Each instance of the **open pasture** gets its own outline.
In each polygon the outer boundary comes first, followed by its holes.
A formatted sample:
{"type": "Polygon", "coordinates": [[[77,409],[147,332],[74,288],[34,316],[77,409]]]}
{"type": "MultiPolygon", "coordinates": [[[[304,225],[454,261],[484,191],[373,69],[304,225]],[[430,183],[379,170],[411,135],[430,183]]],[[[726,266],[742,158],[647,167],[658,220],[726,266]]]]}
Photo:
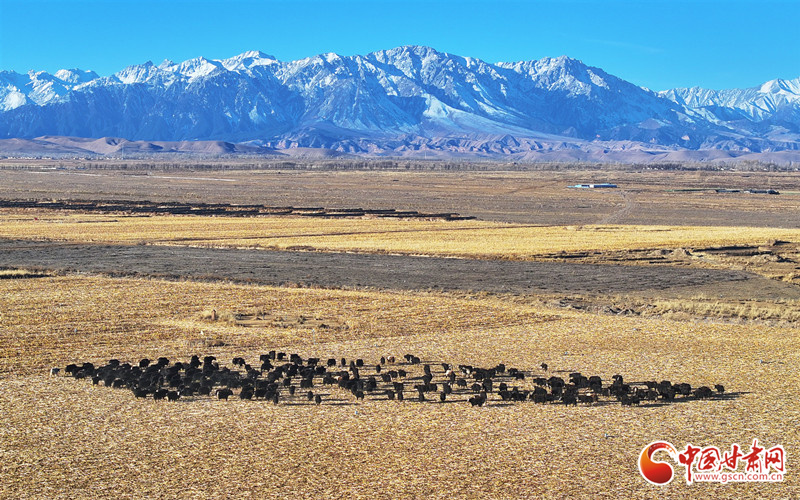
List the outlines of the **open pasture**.
{"type": "MultiPolygon", "coordinates": [[[[653,440],[727,447],[731,443],[783,444],[790,458],[798,448],[800,416],[792,375],[800,366],[797,329],[600,316],[543,307],[497,296],[275,288],[224,284],[66,276],[1,280],[0,394],[2,439],[2,496],[56,497],[65,496],[218,496],[234,490],[243,496],[285,495],[368,498],[431,497],[653,497],[718,496],[721,484],[684,484],[681,476],[662,489],[644,483],[635,465],[640,449],[653,440]],[[697,385],[725,384],[727,398],[638,407],[489,402],[480,408],[463,403],[403,402],[339,395],[340,404],[282,403],[187,398],[173,403],[134,399],[130,393],[48,374],[49,367],[80,361],[103,363],[112,357],[128,361],[163,356],[186,360],[193,354],[212,354],[223,360],[238,355],[252,362],[271,348],[300,354],[377,360],[382,356],[411,352],[430,363],[445,361],[483,366],[502,362],[534,371],[545,361],[553,374],[577,371],[609,378],[623,372],[628,380],[685,380],[697,385]],[[282,315],[284,322],[249,326],[208,318],[209,307],[221,312],[282,315]],[[303,316],[332,324],[328,329],[298,321],[303,316]]],[[[728,484],[723,494],[739,497],[792,497],[800,493],[795,474],[788,473],[784,484],[728,484]]]]}
{"type": "Polygon", "coordinates": [[[5,220],[0,225],[0,248],[5,254],[4,265],[129,275],[249,282],[260,284],[391,289],[475,290],[544,295],[572,305],[589,302],[604,310],[635,310],[637,314],[662,314],[676,312],[695,316],[795,321],[799,312],[800,229],[728,226],[539,226],[483,221],[451,221],[411,219],[271,217],[133,216],[122,213],[101,215],[37,209],[0,210],[5,220]]]}
{"type": "Polygon", "coordinates": [[[310,250],[330,252],[391,253],[456,257],[521,260],[562,256],[582,252],[609,252],[623,250],[650,250],[738,245],[765,245],[774,240],[800,241],[800,229],[750,227],[606,225],[574,226],[541,226],[471,220],[461,221],[362,218],[320,219],[301,217],[259,217],[255,218],[188,216],[127,216],[123,214],[75,214],[58,211],[1,209],[0,238],[45,240],[84,243],[186,245],[222,248],[252,248],[272,250],[310,250]]]}
{"type": "Polygon", "coordinates": [[[332,169],[338,165],[312,161],[296,165],[296,170],[280,170],[280,165],[261,170],[238,169],[235,162],[221,162],[211,166],[196,166],[189,162],[148,166],[107,161],[88,169],[86,163],[27,161],[25,166],[0,167],[0,197],[7,199],[89,199],[136,200],[255,204],[277,206],[414,210],[429,213],[453,212],[483,220],[548,225],[590,225],[595,224],[725,226],[744,226],[800,228],[800,176],[797,172],[682,170],[663,171],[645,167],[607,165],[569,168],[562,165],[525,171],[502,171],[503,166],[480,164],[444,171],[442,162],[431,162],[426,171],[368,169],[341,171],[332,169]],[[738,193],[715,193],[714,188],[744,189],[771,188],[781,191],[779,196],[738,193]],[[607,182],[618,184],[619,189],[600,190],[568,189],[569,184],[607,182]]]}
{"type": "MultiPolygon", "coordinates": [[[[800,413],[795,380],[800,365],[797,274],[800,258],[800,176],[793,172],[655,171],[633,168],[447,172],[199,169],[184,165],[152,169],[98,169],[69,164],[64,171],[45,165],[0,171],[0,197],[177,201],[454,212],[482,218],[473,221],[145,216],[3,209],[0,223],[0,498],[282,497],[331,498],[800,498],[795,462],[800,445],[800,413]],[[573,372],[600,376],[606,386],[617,373],[636,386],[651,380],[725,386],[725,394],[624,407],[607,397],[596,403],[503,402],[495,392],[482,407],[469,405],[464,391],[447,400],[399,401],[372,394],[361,400],[340,387],[325,387],[319,406],[299,393],[278,402],[186,396],[173,402],[134,398],[133,393],[63,376],[69,363],[168,358],[174,362],[211,354],[228,366],[237,355],[252,364],[271,349],[306,357],[361,359],[374,366],[380,358],[413,353],[424,364],[518,367],[528,374],[568,376],[573,372]],[[637,457],[644,446],[659,439],[683,446],[748,447],[755,438],[764,446],[784,445],[788,456],[785,482],[774,484],[685,484],[680,465],[668,487],[652,487],[638,474],[637,457]],[[778,196],[714,192],[715,188],[778,188],[778,196]],[[569,190],[567,184],[613,181],[620,190],[569,190]]],[[[399,365],[418,378],[420,365],[399,365]]]]}

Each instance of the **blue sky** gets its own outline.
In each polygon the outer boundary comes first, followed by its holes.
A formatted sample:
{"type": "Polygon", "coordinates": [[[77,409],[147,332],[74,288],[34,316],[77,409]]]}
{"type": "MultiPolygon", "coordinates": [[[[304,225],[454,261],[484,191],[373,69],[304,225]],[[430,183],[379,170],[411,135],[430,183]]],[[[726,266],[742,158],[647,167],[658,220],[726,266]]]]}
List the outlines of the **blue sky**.
{"type": "Polygon", "coordinates": [[[353,55],[410,44],[428,45],[445,52],[480,58],[488,62],[527,60],[565,54],[637,84],[657,90],[681,86],[723,88],[755,86],[770,79],[800,77],[800,44],[796,38],[800,21],[800,0],[668,0],[539,0],[517,1],[315,0],[211,1],[93,0],[0,0],[0,70],[26,71],[32,69],[53,72],[61,68],[92,69],[105,76],[132,64],[167,59],[180,61],[195,57],[226,58],[248,50],[260,50],[287,61],[326,52],[353,55]]]}

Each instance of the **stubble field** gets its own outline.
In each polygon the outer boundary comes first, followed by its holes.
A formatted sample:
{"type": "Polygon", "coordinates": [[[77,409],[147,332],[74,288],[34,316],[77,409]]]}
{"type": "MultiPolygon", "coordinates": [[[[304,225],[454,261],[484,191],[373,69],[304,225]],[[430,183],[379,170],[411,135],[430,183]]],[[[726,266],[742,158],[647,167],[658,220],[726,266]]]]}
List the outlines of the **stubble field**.
{"type": "MultiPolygon", "coordinates": [[[[798,329],[788,313],[779,324],[699,314],[691,308],[684,317],[608,314],[557,306],[559,300],[593,299],[550,294],[339,288],[301,288],[64,272],[43,278],[7,273],[0,287],[0,497],[16,498],[288,496],[371,498],[463,497],[468,498],[730,498],[797,497],[800,491],[792,463],[800,444],[800,410],[793,375],[800,369],[798,329]],[[433,365],[443,362],[490,367],[502,362],[538,376],[547,362],[549,375],[599,375],[607,385],[618,372],[628,381],[665,380],[703,385],[725,384],[725,394],[710,399],[639,405],[505,403],[492,394],[484,407],[472,407],[463,396],[444,402],[391,401],[377,394],[360,401],[340,388],[319,388],[326,396],[318,407],[297,396],[280,402],[183,398],[175,402],[134,399],[130,391],[91,385],[91,380],[47,375],[50,367],[85,361],[101,364],[112,358],[136,363],[142,357],[187,361],[191,355],[214,355],[227,366],[235,355],[253,362],[272,348],[307,356],[361,358],[374,365],[381,356],[412,354],[433,365]],[[787,450],[788,475],[780,484],[685,484],[680,466],[670,486],[649,486],[639,474],[636,461],[643,446],[656,440],[726,449],[735,442],[747,449],[754,438],[767,447],[780,444],[787,450]],[[226,317],[258,317],[260,322],[209,320],[209,308],[226,317]]],[[[86,214],[5,212],[0,223],[1,237],[95,244],[244,247],[287,249],[298,246],[316,250],[396,253],[520,260],[558,260],[558,252],[587,253],[600,263],[621,255],[612,251],[672,251],[685,247],[768,246],[777,240],[798,243],[795,226],[774,224],[768,213],[759,219],[760,199],[747,209],[749,225],[733,218],[723,227],[684,224],[635,226],[624,224],[573,227],[556,216],[546,228],[519,223],[515,215],[502,222],[246,219],[101,216],[86,214]]],[[[731,268],[768,272],[739,256],[681,257],[660,262],[629,261],[638,266],[731,268]]],[[[721,283],[691,288],[682,297],[687,302],[704,302],[724,293],[731,303],[747,303],[754,289],[721,283]]],[[[768,282],[779,283],[760,299],[772,309],[795,309],[793,276],[782,270],[768,282]]],[[[653,290],[618,298],[652,304],[659,298],[653,290]]],[[[789,195],[777,202],[787,206],[796,201],[789,195]]]]}
{"type": "MultiPolygon", "coordinates": [[[[797,430],[800,419],[792,375],[799,367],[797,329],[600,316],[545,308],[499,297],[452,297],[435,294],[292,289],[69,276],[3,281],[2,358],[3,497],[227,496],[232,491],[243,497],[277,496],[383,498],[412,497],[653,497],[718,496],[721,485],[685,485],[679,476],[666,488],[647,485],[638,473],[636,460],[643,445],[655,440],[704,445],[749,444],[754,436],[765,445],[783,444],[790,456],[800,443],[797,430]],[[633,407],[606,405],[506,404],[492,398],[482,409],[463,402],[392,402],[376,394],[360,402],[344,391],[323,388],[326,400],[318,407],[299,397],[274,406],[272,402],[186,398],[173,403],[134,399],[130,391],[91,385],[91,381],[45,375],[49,366],[77,360],[101,364],[111,358],[135,362],[144,357],[187,361],[191,354],[212,354],[227,363],[236,355],[253,362],[270,348],[309,356],[361,358],[375,362],[382,356],[412,353],[429,363],[444,361],[489,366],[502,362],[537,373],[541,362],[561,376],[573,371],[599,375],[606,381],[619,372],[630,381],[657,380],[688,381],[695,386],[725,383],[726,397],[633,407]],[[268,310],[281,315],[289,325],[252,328],[204,321],[200,313],[210,307],[231,311],[268,310]],[[313,314],[333,328],[306,328],[291,319],[313,314]]],[[[795,496],[798,486],[790,473],[785,483],[776,485],[732,485],[722,492],[736,497],[795,496]]]]}
{"type": "Polygon", "coordinates": [[[648,250],[739,245],[762,245],[775,240],[800,241],[800,229],[735,226],[718,227],[713,226],[601,225],[572,226],[554,225],[545,226],[471,220],[463,221],[363,218],[335,219],[317,219],[306,217],[266,217],[248,218],[193,216],[139,216],[87,214],[73,214],[56,211],[0,209],[3,219],[0,237],[10,239],[30,239],[87,243],[186,245],[222,248],[252,248],[272,250],[293,250],[300,249],[331,252],[387,253],[474,258],[527,260],[583,252],[607,252],[619,250],[648,250]]]}

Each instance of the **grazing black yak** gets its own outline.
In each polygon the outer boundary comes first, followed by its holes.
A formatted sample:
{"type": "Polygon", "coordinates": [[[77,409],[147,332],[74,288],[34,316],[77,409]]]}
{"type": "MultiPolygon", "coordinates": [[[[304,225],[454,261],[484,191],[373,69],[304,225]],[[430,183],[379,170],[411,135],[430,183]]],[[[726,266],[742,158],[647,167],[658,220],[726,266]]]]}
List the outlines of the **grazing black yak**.
{"type": "MultiPolygon", "coordinates": [[[[233,367],[220,367],[214,356],[191,356],[191,362],[171,362],[160,356],[155,363],[144,357],[137,363],[121,363],[115,358],[99,368],[88,362],[67,365],[63,373],[78,379],[91,378],[93,384],[129,389],[138,400],[152,394],[155,400],[173,401],[195,395],[210,396],[215,388],[218,399],[228,399],[236,389],[240,399],[265,399],[278,403],[281,397],[279,387],[286,387],[289,396],[301,395],[319,405],[323,396],[313,393],[314,377],[319,376],[322,384],[339,386],[352,393],[357,400],[363,400],[367,392],[381,399],[403,401],[405,384],[398,380],[410,380],[418,394],[414,401],[424,402],[428,400],[425,393],[436,393],[440,402],[446,402],[451,394],[468,394],[471,406],[484,406],[488,400],[487,395],[497,389],[502,401],[532,401],[536,403],[559,402],[565,405],[593,404],[603,397],[614,397],[625,406],[639,405],[641,401],[674,401],[678,395],[691,399],[707,399],[726,392],[722,384],[693,388],[687,383],[673,384],[667,380],[624,384],[622,375],[614,375],[612,384],[604,387],[600,376],[587,377],[578,372],[569,373],[569,382],[558,376],[533,378],[532,391],[509,386],[512,379],[525,379],[525,372],[517,368],[507,368],[503,362],[490,369],[458,364],[464,378],[456,378],[455,365],[440,363],[444,372],[434,372],[433,365],[421,363],[420,358],[411,354],[406,355],[407,363],[423,365],[406,371],[385,365],[394,362],[394,357],[382,357],[379,363],[370,365],[360,358],[341,358],[342,369],[335,372],[338,358],[328,358],[327,367],[320,363],[320,358],[308,357],[305,364],[298,354],[289,354],[289,361],[273,365],[271,360],[287,358],[286,354],[273,351],[266,355],[259,355],[261,370],[255,369],[246,363],[243,357],[233,357],[233,367]],[[371,375],[360,378],[359,367],[376,367],[371,375]],[[294,376],[299,378],[299,393],[293,382],[294,376]],[[238,371],[235,366],[244,367],[246,372],[238,371]]],[[[50,375],[57,375],[62,369],[51,368],[50,375]]],[[[548,370],[546,364],[542,362],[542,370],[548,370]]]]}
{"type": "Polygon", "coordinates": [[[469,402],[473,407],[476,406],[482,407],[485,403],[487,399],[486,393],[481,393],[468,399],[469,402]]]}
{"type": "Polygon", "coordinates": [[[709,387],[705,386],[701,386],[693,391],[693,394],[696,398],[701,399],[712,397],[713,391],[709,387]]]}

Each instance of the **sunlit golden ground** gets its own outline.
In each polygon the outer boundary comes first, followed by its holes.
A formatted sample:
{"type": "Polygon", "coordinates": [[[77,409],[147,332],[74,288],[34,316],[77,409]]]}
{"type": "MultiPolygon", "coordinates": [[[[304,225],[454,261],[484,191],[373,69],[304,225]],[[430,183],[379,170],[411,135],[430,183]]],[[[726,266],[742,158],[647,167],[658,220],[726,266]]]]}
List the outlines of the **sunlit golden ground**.
{"type": "Polygon", "coordinates": [[[484,296],[315,290],[67,276],[63,277],[0,280],[0,496],[8,498],[166,497],[298,497],[402,498],[406,497],[537,498],[797,498],[800,494],[795,465],[800,447],[800,405],[796,392],[800,341],[798,329],[604,316],[545,309],[516,300],[484,296]],[[236,354],[252,360],[273,347],[307,356],[346,356],[377,360],[381,355],[413,353],[426,360],[491,366],[499,362],[533,370],[544,361],[554,370],[577,371],[607,379],[619,372],[629,380],[667,379],[696,385],[723,383],[732,397],[652,407],[534,405],[530,403],[473,408],[463,402],[442,404],[369,400],[356,404],[273,404],[253,401],[182,400],[174,403],[135,400],[128,391],[91,386],[89,382],[46,375],[49,367],[79,361],[129,360],[164,355],[176,360],[194,354],[214,354],[224,361],[236,354]],[[767,446],[782,444],[787,450],[788,477],[783,484],[684,484],[680,476],[665,488],[647,485],[635,466],[639,451],[652,440],[667,440],[681,448],[688,442],[727,448],[734,442],[745,446],[755,438],[767,446]],[[249,328],[201,319],[200,312],[212,307],[222,311],[271,311],[284,317],[287,325],[249,328]],[[331,322],[331,329],[309,328],[291,320],[304,315],[331,322]],[[196,341],[212,337],[227,345],[199,350],[196,341]]]}
{"type": "Polygon", "coordinates": [[[334,251],[387,252],[413,254],[523,259],[563,252],[630,250],[752,244],[759,245],[772,240],[800,241],[800,229],[742,227],[607,225],[568,226],[536,226],[472,220],[461,221],[368,218],[328,219],[283,216],[250,218],[191,216],[165,216],[143,217],[118,215],[78,214],[44,210],[21,211],[1,209],[0,238],[44,239],[90,243],[153,244],[262,248],[282,250],[296,248],[334,251]]]}

